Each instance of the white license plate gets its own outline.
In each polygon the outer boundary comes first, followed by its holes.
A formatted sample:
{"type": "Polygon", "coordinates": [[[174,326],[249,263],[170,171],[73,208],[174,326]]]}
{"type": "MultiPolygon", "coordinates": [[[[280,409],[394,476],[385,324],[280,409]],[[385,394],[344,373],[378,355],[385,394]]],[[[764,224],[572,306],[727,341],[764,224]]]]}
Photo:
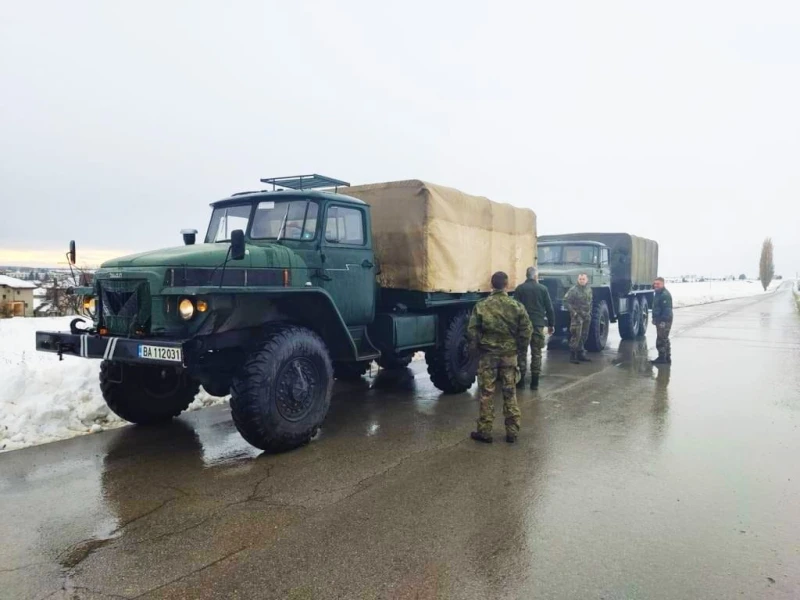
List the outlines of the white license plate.
{"type": "Polygon", "coordinates": [[[148,345],[139,345],[138,350],[138,354],[139,358],[145,359],[167,361],[182,362],[182,352],[180,348],[164,347],[148,345]]]}

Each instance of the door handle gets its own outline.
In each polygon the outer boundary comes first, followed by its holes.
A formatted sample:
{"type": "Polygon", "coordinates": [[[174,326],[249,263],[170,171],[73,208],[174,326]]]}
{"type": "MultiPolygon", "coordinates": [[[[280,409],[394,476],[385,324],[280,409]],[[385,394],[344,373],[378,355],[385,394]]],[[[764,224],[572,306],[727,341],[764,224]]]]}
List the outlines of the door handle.
{"type": "Polygon", "coordinates": [[[361,264],[362,267],[368,269],[373,267],[374,266],[373,263],[368,260],[365,259],[361,264]]]}

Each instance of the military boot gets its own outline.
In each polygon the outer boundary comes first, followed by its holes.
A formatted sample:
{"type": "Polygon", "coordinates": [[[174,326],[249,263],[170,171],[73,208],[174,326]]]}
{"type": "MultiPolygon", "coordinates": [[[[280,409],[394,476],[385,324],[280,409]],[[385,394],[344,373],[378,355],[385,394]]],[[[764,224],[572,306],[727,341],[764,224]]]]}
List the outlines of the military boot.
{"type": "Polygon", "coordinates": [[[671,354],[671,350],[666,353],[666,363],[668,364],[672,364],[671,354]]]}
{"type": "Polygon", "coordinates": [[[525,381],[525,371],[520,372],[520,378],[516,385],[517,390],[518,389],[524,389],[525,384],[524,379],[525,381]]]}
{"type": "Polygon", "coordinates": [[[580,364],[580,361],[578,357],[578,353],[575,351],[571,351],[570,356],[570,362],[574,364],[580,364]]]}
{"type": "Polygon", "coordinates": [[[489,444],[493,443],[493,438],[490,434],[486,434],[478,431],[473,431],[470,435],[471,439],[480,442],[489,444]]]}
{"type": "Polygon", "coordinates": [[[578,358],[580,362],[592,362],[590,358],[586,355],[586,352],[582,350],[578,354],[578,358]]]}
{"type": "Polygon", "coordinates": [[[533,374],[531,375],[530,388],[532,390],[538,390],[539,384],[539,375],[537,374],[533,374]]]}
{"type": "Polygon", "coordinates": [[[670,362],[666,355],[662,354],[658,354],[660,355],[655,359],[650,362],[655,365],[662,364],[669,364],[670,362]]]}

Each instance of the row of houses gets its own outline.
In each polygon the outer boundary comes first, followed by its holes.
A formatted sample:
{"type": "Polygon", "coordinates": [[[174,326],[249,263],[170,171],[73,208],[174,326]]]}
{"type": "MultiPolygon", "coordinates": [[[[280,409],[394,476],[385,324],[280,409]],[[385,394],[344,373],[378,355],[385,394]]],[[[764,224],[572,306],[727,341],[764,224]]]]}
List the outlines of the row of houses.
{"type": "Polygon", "coordinates": [[[57,302],[53,302],[53,289],[40,285],[35,282],[22,280],[6,275],[0,275],[0,317],[60,316],[75,313],[69,307],[57,302]]]}

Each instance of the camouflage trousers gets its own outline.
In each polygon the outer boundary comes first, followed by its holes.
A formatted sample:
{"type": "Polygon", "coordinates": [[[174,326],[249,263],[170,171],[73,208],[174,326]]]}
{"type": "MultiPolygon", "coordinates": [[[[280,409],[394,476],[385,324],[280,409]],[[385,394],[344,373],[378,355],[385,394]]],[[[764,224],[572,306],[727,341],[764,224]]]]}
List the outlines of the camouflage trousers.
{"type": "MultiPolygon", "coordinates": [[[[534,326],[532,336],[530,342],[531,359],[530,370],[531,374],[538,375],[541,373],[542,351],[545,346],[545,338],[544,327],[540,327],[534,326]]],[[[527,346],[524,352],[518,354],[517,363],[522,374],[524,374],[527,360],[527,346]]]]}
{"type": "Polygon", "coordinates": [[[505,425],[507,433],[516,435],[519,431],[521,414],[516,397],[516,384],[518,379],[517,356],[497,356],[484,354],[480,357],[477,375],[478,379],[480,406],[479,418],[477,422],[477,430],[482,433],[491,434],[494,420],[494,406],[495,384],[499,380],[501,385],[503,400],[503,411],[505,419],[505,425]]]}
{"type": "Polygon", "coordinates": [[[588,338],[591,322],[591,314],[579,313],[572,311],[570,313],[570,335],[569,346],[571,351],[576,352],[584,351],[585,344],[588,338]]]}
{"type": "Polygon", "coordinates": [[[659,357],[663,357],[667,358],[671,357],[671,343],[669,337],[672,325],[672,321],[670,318],[669,320],[665,320],[654,322],[657,334],[656,345],[659,357]]]}

